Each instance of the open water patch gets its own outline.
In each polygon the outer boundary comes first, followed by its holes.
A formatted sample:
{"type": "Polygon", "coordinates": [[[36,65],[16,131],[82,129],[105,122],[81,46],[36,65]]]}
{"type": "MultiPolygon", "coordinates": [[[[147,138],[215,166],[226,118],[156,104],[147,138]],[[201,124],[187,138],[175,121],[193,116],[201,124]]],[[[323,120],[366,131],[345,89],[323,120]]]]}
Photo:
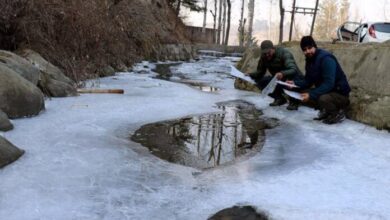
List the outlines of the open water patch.
{"type": "Polygon", "coordinates": [[[173,82],[182,83],[205,92],[216,92],[220,90],[219,88],[208,85],[204,83],[192,80],[189,79],[182,74],[179,73],[173,74],[171,70],[171,67],[176,66],[182,64],[180,63],[169,63],[167,64],[156,64],[156,66],[152,71],[157,73],[158,75],[154,77],[158,79],[165,80],[173,82]]]}
{"type": "Polygon", "coordinates": [[[215,113],[185,117],[173,120],[163,121],[144,125],[132,135],[131,140],[141,144],[149,149],[152,154],[167,161],[201,169],[205,169],[227,164],[229,164],[240,159],[244,159],[254,155],[262,149],[265,138],[265,134],[264,130],[277,126],[277,119],[269,119],[262,116],[262,112],[251,103],[239,100],[217,103],[216,107],[220,111],[215,113]]]}

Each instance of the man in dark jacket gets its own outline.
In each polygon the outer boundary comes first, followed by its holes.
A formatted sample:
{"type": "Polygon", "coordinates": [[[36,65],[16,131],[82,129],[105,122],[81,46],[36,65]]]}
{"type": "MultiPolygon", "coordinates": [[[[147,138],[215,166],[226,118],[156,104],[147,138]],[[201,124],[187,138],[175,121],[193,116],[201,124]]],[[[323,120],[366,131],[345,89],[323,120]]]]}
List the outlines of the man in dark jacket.
{"type": "Polygon", "coordinates": [[[349,99],[349,94],[351,90],[345,74],[342,69],[335,56],[334,56],[329,52],[325,50],[317,48],[316,42],[314,40],[311,36],[305,36],[301,39],[300,46],[306,58],[306,63],[305,68],[306,72],[304,80],[294,80],[294,84],[298,86],[301,90],[310,89],[300,94],[304,103],[310,100],[314,100],[320,110],[318,117],[314,120],[322,120],[323,123],[330,124],[338,123],[345,119],[345,110],[348,106],[350,102],[349,99]]]}
{"type": "MultiPolygon", "coordinates": [[[[279,80],[283,81],[296,79],[303,78],[302,74],[297,66],[293,56],[287,49],[280,47],[274,47],[273,43],[269,40],[266,40],[261,43],[261,57],[258,63],[257,70],[256,72],[250,74],[250,77],[254,79],[257,83],[257,87],[262,90],[267,86],[274,76],[279,80]],[[267,69],[272,76],[265,76],[267,69]]],[[[283,87],[278,84],[275,88],[274,92],[268,95],[275,99],[269,106],[277,106],[285,104],[287,101],[282,94],[283,94],[283,87]]],[[[287,107],[288,110],[297,110],[300,102],[296,99],[290,98],[289,100],[289,104],[287,107]]]]}

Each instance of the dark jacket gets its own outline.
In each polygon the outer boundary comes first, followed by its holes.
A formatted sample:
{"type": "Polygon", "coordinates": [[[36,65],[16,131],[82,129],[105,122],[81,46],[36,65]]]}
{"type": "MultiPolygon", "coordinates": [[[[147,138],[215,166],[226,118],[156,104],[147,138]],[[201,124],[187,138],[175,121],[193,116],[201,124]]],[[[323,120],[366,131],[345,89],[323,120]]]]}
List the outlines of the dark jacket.
{"type": "Polygon", "coordinates": [[[258,63],[257,70],[256,72],[250,74],[251,78],[252,78],[256,81],[257,81],[261,80],[266,73],[267,69],[271,74],[271,75],[275,75],[277,72],[281,72],[284,76],[283,80],[288,79],[293,80],[291,79],[297,78],[295,77],[299,75],[302,76],[301,72],[297,66],[293,56],[290,51],[284,48],[280,47],[276,47],[275,50],[275,54],[272,60],[268,61],[264,58],[261,57],[258,63]]]}
{"type": "Polygon", "coordinates": [[[337,60],[335,56],[325,50],[317,48],[315,53],[313,57],[309,59],[306,59],[306,63],[305,68],[306,72],[304,80],[296,80],[294,83],[302,89],[308,89],[314,85],[316,87],[309,90],[310,99],[317,100],[321,95],[326,94],[332,92],[336,92],[344,96],[348,96],[351,90],[345,74],[337,60]]]}

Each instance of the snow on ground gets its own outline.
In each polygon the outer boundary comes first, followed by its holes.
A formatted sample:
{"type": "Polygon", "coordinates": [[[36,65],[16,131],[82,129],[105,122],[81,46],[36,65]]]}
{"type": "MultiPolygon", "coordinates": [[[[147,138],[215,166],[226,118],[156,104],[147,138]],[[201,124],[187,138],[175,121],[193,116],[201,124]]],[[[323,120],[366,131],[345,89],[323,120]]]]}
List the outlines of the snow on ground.
{"type": "Polygon", "coordinates": [[[179,71],[192,78],[223,89],[215,93],[206,93],[186,85],[150,78],[156,74],[150,72],[151,64],[144,62],[134,69],[145,69],[144,74],[124,73],[87,83],[102,88],[123,88],[126,94],[83,94],[77,97],[46,99],[46,110],[36,117],[13,120],[15,130],[1,134],[17,146],[26,150],[25,155],[16,162],[0,170],[0,220],[43,219],[69,220],[74,219],[205,219],[220,210],[235,205],[251,205],[266,212],[274,219],[390,219],[390,133],[348,120],[336,125],[326,125],[311,119],[317,114],[312,108],[300,107],[298,111],[290,112],[283,107],[268,107],[269,98],[262,98],[256,93],[234,90],[232,77],[228,76],[230,59],[208,59],[173,67],[174,71],[179,71]],[[143,124],[195,114],[216,112],[215,102],[242,99],[252,102],[264,111],[266,117],[280,118],[280,126],[267,132],[267,138],[263,151],[248,160],[231,165],[204,171],[169,163],[153,156],[146,148],[130,141],[129,136],[143,124]]]}

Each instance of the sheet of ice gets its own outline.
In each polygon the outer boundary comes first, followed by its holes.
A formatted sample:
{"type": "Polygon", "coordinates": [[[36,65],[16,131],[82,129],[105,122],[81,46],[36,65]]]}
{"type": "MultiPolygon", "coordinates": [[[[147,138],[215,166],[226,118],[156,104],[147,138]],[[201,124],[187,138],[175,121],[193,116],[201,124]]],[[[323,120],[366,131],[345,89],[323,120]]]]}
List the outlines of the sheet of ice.
{"type": "MultiPolygon", "coordinates": [[[[329,126],[311,119],[317,114],[314,110],[304,107],[292,112],[286,110],[284,106],[268,108],[269,98],[261,98],[259,94],[235,90],[233,86],[233,79],[229,74],[231,61],[227,59],[208,59],[173,67],[177,73],[184,74],[190,79],[199,80],[222,89],[215,93],[205,93],[185,85],[151,78],[151,74],[119,73],[115,76],[99,79],[99,87],[122,88],[126,94],[85,94],[75,97],[46,99],[46,111],[36,117],[12,120],[15,130],[1,134],[19,147],[26,150],[26,154],[16,162],[0,170],[0,219],[14,220],[25,219],[54,219],[58,220],[81,219],[205,219],[217,211],[237,204],[252,205],[267,212],[275,219],[390,219],[390,133],[348,120],[340,124],[329,126]],[[169,163],[156,158],[143,147],[128,140],[132,133],[143,124],[190,115],[216,111],[215,102],[242,99],[254,103],[264,111],[266,117],[280,118],[280,126],[267,132],[267,139],[262,152],[246,161],[239,161],[235,164],[204,171],[169,163]]],[[[149,63],[143,63],[142,68],[148,69],[149,63]]]]}
{"type": "Polygon", "coordinates": [[[292,91],[285,89],[283,89],[284,93],[291,97],[299,100],[303,100],[303,99],[300,93],[292,91]]]}
{"type": "Polygon", "coordinates": [[[256,84],[256,82],[248,76],[243,73],[236,68],[232,65],[230,66],[231,68],[231,72],[230,72],[232,76],[242,79],[253,84],[256,84]]]}
{"type": "Polygon", "coordinates": [[[279,84],[289,87],[294,88],[300,88],[294,84],[290,84],[286,82],[278,80],[276,82],[279,84]]]}
{"type": "Polygon", "coordinates": [[[267,85],[263,90],[262,88],[261,95],[264,97],[273,92],[274,91],[277,84],[277,81],[276,74],[267,85]]]}

